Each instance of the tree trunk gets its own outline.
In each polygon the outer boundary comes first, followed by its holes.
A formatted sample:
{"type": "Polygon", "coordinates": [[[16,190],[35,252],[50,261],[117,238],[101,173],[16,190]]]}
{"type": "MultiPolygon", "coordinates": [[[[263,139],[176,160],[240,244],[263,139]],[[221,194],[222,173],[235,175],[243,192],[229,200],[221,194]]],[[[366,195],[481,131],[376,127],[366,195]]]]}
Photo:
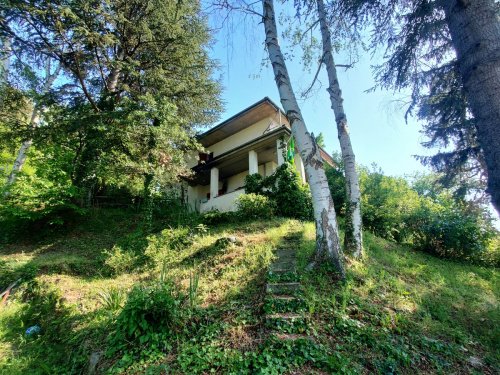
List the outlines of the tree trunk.
{"type": "Polygon", "coordinates": [[[7,82],[10,62],[9,60],[10,56],[10,49],[11,45],[9,37],[5,37],[2,41],[2,47],[3,51],[2,55],[0,59],[0,84],[4,84],[7,82]]]}
{"type": "Polygon", "coordinates": [[[448,26],[457,55],[462,80],[477,126],[478,141],[484,153],[488,176],[488,192],[496,209],[500,214],[500,5],[494,0],[441,0],[441,5],[445,12],[448,26]]]}
{"type": "Polygon", "coordinates": [[[346,251],[351,253],[354,257],[359,258],[362,256],[362,231],[361,208],[361,198],[358,175],[356,170],[355,155],[353,151],[348,130],[347,118],[344,110],[342,94],[338,80],[333,54],[330,31],[326,19],[325,7],[323,0],[317,0],[317,7],[321,30],[323,50],[323,61],[326,67],[329,83],[327,90],[329,94],[331,103],[331,107],[334,112],[337,126],[338,135],[345,171],[346,189],[348,200],[348,204],[346,216],[346,225],[344,247],[346,251]]]}
{"type": "Polygon", "coordinates": [[[291,125],[292,133],[295,138],[297,147],[302,158],[309,181],[311,190],[316,228],[316,263],[326,258],[332,263],[342,278],[346,278],[343,263],[343,256],[340,244],[334,207],[323,166],[323,162],[314,139],[308,131],[305,124],[292,87],[287,69],[278,41],[273,0],[263,0],[263,21],[265,29],[267,51],[272,64],[276,82],[281,101],[291,125]]]}
{"type": "MultiPolygon", "coordinates": [[[[24,141],[23,142],[17,154],[12,170],[7,179],[7,187],[14,183],[16,179],[18,174],[22,169],[25,163],[27,157],[27,153],[33,142],[31,138],[24,141]]],[[[53,73],[50,72],[50,61],[47,61],[45,81],[42,88],[41,95],[46,94],[50,89],[55,80],[59,74],[61,67],[59,64],[53,73]]],[[[32,112],[29,125],[29,129],[35,129],[38,125],[40,118],[40,111],[41,109],[39,103],[35,103],[32,112]]]]}

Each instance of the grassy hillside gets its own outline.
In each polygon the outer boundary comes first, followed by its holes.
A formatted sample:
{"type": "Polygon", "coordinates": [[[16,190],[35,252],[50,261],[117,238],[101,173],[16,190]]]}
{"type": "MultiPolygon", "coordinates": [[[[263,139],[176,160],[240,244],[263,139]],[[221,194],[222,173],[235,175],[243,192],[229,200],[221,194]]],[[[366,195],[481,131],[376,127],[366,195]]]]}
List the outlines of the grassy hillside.
{"type": "Polygon", "coordinates": [[[445,261],[401,247],[368,234],[365,239],[366,257],[362,262],[349,261],[348,281],[344,286],[335,281],[327,269],[312,273],[303,270],[314,247],[314,229],[313,224],[284,219],[205,226],[195,223],[189,228],[167,228],[155,235],[145,235],[137,214],[118,210],[95,211],[82,223],[65,232],[4,246],[0,251],[0,283],[2,287],[22,276],[24,283],[0,310],[0,374],[23,374],[84,373],[89,370],[89,357],[97,358],[96,373],[302,373],[492,373],[499,372],[499,298],[500,290],[498,270],[445,261]],[[277,248],[291,245],[298,248],[299,271],[308,322],[304,329],[311,339],[285,343],[270,336],[264,321],[264,288],[268,267],[277,248]],[[25,329],[36,324],[42,328],[40,334],[26,336],[25,329]],[[136,338],[133,332],[143,332],[136,338]]]}

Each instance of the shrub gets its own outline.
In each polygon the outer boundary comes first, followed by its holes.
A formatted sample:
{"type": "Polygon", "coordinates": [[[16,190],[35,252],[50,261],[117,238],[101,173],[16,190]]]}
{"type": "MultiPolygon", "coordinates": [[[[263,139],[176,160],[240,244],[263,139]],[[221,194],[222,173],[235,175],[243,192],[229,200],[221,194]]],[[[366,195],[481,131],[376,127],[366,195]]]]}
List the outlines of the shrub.
{"type": "Polygon", "coordinates": [[[312,199],[308,185],[302,183],[298,174],[294,167],[288,163],[284,163],[270,176],[264,178],[257,174],[247,176],[245,180],[245,190],[247,194],[252,193],[268,197],[275,205],[275,213],[281,216],[309,220],[313,218],[312,199]]]}
{"type": "Polygon", "coordinates": [[[380,171],[369,172],[364,168],[360,174],[360,178],[362,197],[362,217],[364,226],[372,231],[376,234],[382,237],[399,242],[410,241],[412,234],[411,221],[411,217],[413,213],[418,207],[420,203],[420,197],[409,185],[407,181],[402,178],[388,176],[384,176],[380,171]]]}
{"type": "Polygon", "coordinates": [[[436,202],[423,197],[420,207],[413,212],[410,218],[410,223],[414,235],[413,244],[419,249],[445,258],[459,258],[467,260],[481,260],[481,254],[487,252],[490,242],[498,235],[489,222],[485,219],[484,212],[469,208],[452,200],[451,198],[442,195],[437,198],[442,202],[436,202]]]}
{"type": "Polygon", "coordinates": [[[116,322],[116,329],[110,339],[110,354],[126,349],[135,349],[139,350],[147,346],[149,350],[165,350],[169,345],[169,340],[182,328],[183,318],[181,303],[186,299],[170,282],[159,282],[148,286],[143,285],[134,287],[130,293],[123,309],[118,316],[116,322]]]}
{"type": "Polygon", "coordinates": [[[15,183],[9,186],[0,186],[0,225],[2,229],[0,239],[6,241],[26,233],[40,232],[44,229],[60,228],[66,223],[67,219],[86,212],[75,204],[80,196],[81,191],[72,184],[68,171],[73,162],[73,157],[64,147],[54,146],[44,153],[31,149],[29,156],[30,172],[25,171],[20,172],[15,183]]]}
{"type": "Polygon", "coordinates": [[[364,226],[378,235],[391,240],[410,243],[420,250],[428,252],[441,257],[469,260],[490,264],[495,264],[498,258],[497,253],[492,249],[494,237],[499,235],[492,225],[488,213],[484,207],[454,199],[451,193],[445,189],[434,188],[432,194],[420,194],[403,178],[384,176],[380,170],[370,172],[363,167],[360,174],[362,197],[362,213],[364,226]]]}
{"type": "Polygon", "coordinates": [[[169,228],[162,230],[160,234],[151,236],[148,237],[148,245],[144,254],[156,264],[170,264],[173,260],[177,258],[177,253],[181,250],[191,245],[195,238],[195,233],[190,228],[184,227],[180,227],[178,228],[169,228]]]}
{"type": "Polygon", "coordinates": [[[216,225],[228,223],[233,221],[234,217],[234,213],[232,212],[221,212],[215,209],[210,211],[209,211],[202,214],[202,222],[207,225],[211,226],[212,225],[216,225]]]}
{"type": "Polygon", "coordinates": [[[267,196],[251,193],[247,194],[240,195],[237,199],[236,203],[237,207],[237,211],[240,217],[247,219],[268,218],[273,217],[275,209],[275,205],[267,196]]]}
{"type": "Polygon", "coordinates": [[[132,271],[137,263],[138,258],[133,251],[129,250],[124,250],[119,246],[115,246],[109,251],[105,251],[104,253],[107,257],[105,263],[114,273],[118,274],[132,271]]]}

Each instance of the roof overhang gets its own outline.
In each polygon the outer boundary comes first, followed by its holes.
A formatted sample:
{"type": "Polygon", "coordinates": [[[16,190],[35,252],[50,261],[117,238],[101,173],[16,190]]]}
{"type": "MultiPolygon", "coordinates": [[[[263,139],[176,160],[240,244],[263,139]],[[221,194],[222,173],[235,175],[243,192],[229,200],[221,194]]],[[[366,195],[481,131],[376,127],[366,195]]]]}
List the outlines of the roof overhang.
{"type": "Polygon", "coordinates": [[[272,100],[267,97],[263,98],[263,99],[226,120],[213,128],[198,136],[198,140],[204,147],[208,147],[230,136],[267,117],[276,118],[277,122],[281,118],[279,125],[283,125],[290,126],[285,114],[272,100]]]}

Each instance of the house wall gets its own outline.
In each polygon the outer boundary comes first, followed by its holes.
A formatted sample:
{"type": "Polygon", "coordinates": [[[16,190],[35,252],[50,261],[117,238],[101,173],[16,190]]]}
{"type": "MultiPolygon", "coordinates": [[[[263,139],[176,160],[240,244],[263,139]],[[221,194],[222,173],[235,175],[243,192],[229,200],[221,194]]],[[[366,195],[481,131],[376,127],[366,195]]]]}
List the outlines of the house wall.
{"type": "Polygon", "coordinates": [[[206,202],[201,203],[199,211],[201,213],[216,209],[221,212],[236,211],[236,206],[235,202],[238,197],[242,194],[244,194],[244,189],[240,189],[230,193],[219,196],[206,202]]]}
{"type": "Polygon", "coordinates": [[[274,161],[270,161],[270,162],[265,163],[264,168],[264,173],[266,174],[262,174],[263,176],[268,177],[277,169],[278,165],[274,161]]]}
{"type": "Polygon", "coordinates": [[[237,147],[242,145],[255,139],[263,135],[265,130],[269,128],[271,129],[275,128],[279,126],[277,122],[271,118],[268,117],[232,135],[215,144],[208,147],[209,152],[213,152],[214,156],[215,157],[237,147]]]}
{"type": "Polygon", "coordinates": [[[245,177],[248,175],[248,171],[245,171],[230,177],[227,180],[228,184],[227,191],[231,192],[235,190],[244,186],[245,181],[245,177]]]}

